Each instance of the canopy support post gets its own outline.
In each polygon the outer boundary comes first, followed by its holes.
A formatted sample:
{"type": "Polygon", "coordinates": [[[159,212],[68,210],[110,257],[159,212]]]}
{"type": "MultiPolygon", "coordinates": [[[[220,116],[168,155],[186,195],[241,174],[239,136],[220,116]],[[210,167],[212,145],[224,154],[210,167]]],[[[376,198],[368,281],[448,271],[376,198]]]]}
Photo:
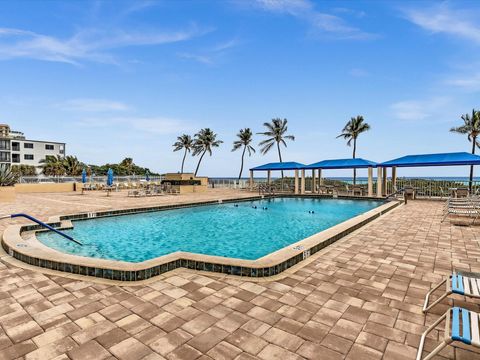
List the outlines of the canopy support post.
{"type": "Polygon", "coordinates": [[[250,170],[249,188],[251,192],[252,190],[253,192],[253,170],[250,170]]]}
{"type": "Polygon", "coordinates": [[[267,173],[267,185],[270,185],[271,179],[271,170],[268,170],[267,173]]]}
{"type": "Polygon", "coordinates": [[[372,197],[373,195],[373,169],[372,167],[368,167],[368,197],[372,197]]]}
{"type": "Polygon", "coordinates": [[[382,182],[382,172],[383,168],[381,167],[377,167],[377,197],[381,198],[382,196],[382,191],[383,187],[382,182]]]}
{"type": "Polygon", "coordinates": [[[301,194],[305,194],[306,177],[305,176],[305,169],[302,169],[301,172],[301,194]]]}
{"type": "Polygon", "coordinates": [[[322,174],[322,170],[320,167],[318,170],[319,185],[318,190],[318,194],[322,193],[321,192],[321,188],[320,188],[323,184],[322,174]]]}
{"type": "Polygon", "coordinates": [[[294,193],[297,194],[299,193],[299,176],[298,169],[295,169],[295,173],[294,188],[294,193]]]}
{"type": "Polygon", "coordinates": [[[312,169],[312,178],[311,193],[313,194],[315,193],[316,185],[316,170],[314,169],[312,169]]]}
{"type": "Polygon", "coordinates": [[[383,170],[383,179],[382,184],[383,186],[382,191],[382,195],[387,195],[387,173],[388,168],[386,167],[384,167],[383,170]]]}
{"type": "Polygon", "coordinates": [[[397,169],[395,165],[393,168],[392,166],[392,182],[393,192],[397,191],[397,171],[396,171],[397,169]]]}

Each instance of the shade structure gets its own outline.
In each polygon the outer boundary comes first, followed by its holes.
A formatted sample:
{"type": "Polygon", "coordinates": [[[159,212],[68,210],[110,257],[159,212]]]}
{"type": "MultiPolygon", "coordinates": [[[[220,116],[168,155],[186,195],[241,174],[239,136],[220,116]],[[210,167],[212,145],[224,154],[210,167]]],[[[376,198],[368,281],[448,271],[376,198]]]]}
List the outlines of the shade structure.
{"type": "Polygon", "coordinates": [[[150,175],[148,169],[145,173],[145,179],[146,181],[150,181],[150,175]]]}
{"type": "Polygon", "coordinates": [[[84,183],[84,185],[87,181],[87,173],[85,169],[83,169],[82,172],[82,183],[84,183]]]}
{"type": "Polygon", "coordinates": [[[261,171],[290,170],[297,170],[301,169],[305,167],[305,165],[300,163],[294,162],[276,162],[272,163],[269,163],[249,169],[252,171],[261,171]]]}
{"type": "Polygon", "coordinates": [[[418,155],[409,155],[388,161],[382,163],[377,166],[383,167],[416,167],[439,166],[450,166],[473,165],[480,165],[480,156],[464,152],[456,152],[454,153],[422,154],[418,155]]]}
{"type": "Polygon", "coordinates": [[[351,158],[347,159],[339,159],[325,160],[305,166],[304,169],[352,169],[365,168],[376,167],[378,164],[375,162],[367,160],[360,158],[351,158]]]}
{"type": "Polygon", "coordinates": [[[108,186],[112,186],[113,184],[113,180],[114,174],[112,169],[110,168],[109,167],[107,174],[107,184],[108,186]]]}

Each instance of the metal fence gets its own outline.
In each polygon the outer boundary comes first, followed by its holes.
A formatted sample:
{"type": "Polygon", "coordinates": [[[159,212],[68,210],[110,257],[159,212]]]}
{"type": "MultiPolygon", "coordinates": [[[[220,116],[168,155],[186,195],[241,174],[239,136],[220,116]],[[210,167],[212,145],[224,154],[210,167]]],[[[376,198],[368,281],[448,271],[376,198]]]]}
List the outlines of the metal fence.
{"type": "MultiPolygon", "coordinates": [[[[401,190],[406,186],[414,188],[417,197],[422,198],[431,198],[446,197],[455,193],[456,189],[469,187],[469,180],[456,180],[425,178],[397,178],[396,182],[396,186],[394,186],[391,178],[387,178],[386,182],[382,185],[384,188],[384,195],[389,195],[401,190]]],[[[293,177],[285,177],[284,179],[278,178],[272,178],[271,182],[275,187],[277,191],[288,192],[294,192],[295,180],[293,177]]],[[[341,191],[347,191],[352,188],[352,181],[333,178],[322,178],[322,185],[327,185],[332,186],[341,191]]],[[[475,179],[472,183],[472,195],[480,195],[480,181],[475,179]]],[[[313,182],[312,177],[305,177],[305,192],[312,192],[313,182]]],[[[362,179],[357,179],[356,186],[364,188],[363,193],[367,193],[368,180],[362,179]]],[[[262,184],[266,182],[265,178],[258,179],[254,178],[254,188],[258,188],[258,184],[262,184]]],[[[377,179],[373,177],[373,194],[376,195],[377,191],[377,179]]],[[[246,180],[246,188],[249,188],[249,181],[246,180]]],[[[319,182],[316,178],[316,186],[319,187],[319,182]]]]}

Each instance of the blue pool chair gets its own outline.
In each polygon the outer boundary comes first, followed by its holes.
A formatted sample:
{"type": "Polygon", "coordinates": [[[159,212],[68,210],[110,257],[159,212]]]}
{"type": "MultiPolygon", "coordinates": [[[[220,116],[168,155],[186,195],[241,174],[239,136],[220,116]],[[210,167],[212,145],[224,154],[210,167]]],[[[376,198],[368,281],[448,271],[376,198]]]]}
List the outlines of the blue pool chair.
{"type": "Polygon", "coordinates": [[[455,342],[459,342],[476,347],[480,347],[479,322],[479,314],[475,312],[464,309],[464,308],[455,307],[450,309],[426,330],[422,335],[417,354],[416,360],[422,360],[423,348],[427,334],[437,327],[441,322],[445,320],[445,338],[435,349],[426,356],[423,360],[427,360],[431,359],[445,347],[455,342]]]}
{"type": "Polygon", "coordinates": [[[449,295],[454,294],[475,298],[480,298],[480,273],[475,273],[459,271],[454,271],[450,276],[438,284],[426,294],[423,310],[424,314],[439,303],[449,295]],[[435,301],[429,305],[430,295],[444,284],[446,282],[446,291],[435,301]]]}

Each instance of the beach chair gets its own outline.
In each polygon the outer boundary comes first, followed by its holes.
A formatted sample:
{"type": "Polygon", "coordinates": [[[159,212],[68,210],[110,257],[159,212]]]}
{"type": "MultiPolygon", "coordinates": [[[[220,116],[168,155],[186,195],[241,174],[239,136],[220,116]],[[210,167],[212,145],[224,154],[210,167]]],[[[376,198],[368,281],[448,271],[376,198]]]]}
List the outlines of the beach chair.
{"type": "Polygon", "coordinates": [[[423,307],[423,313],[427,312],[442,301],[451,294],[457,294],[463,296],[475,298],[480,298],[480,273],[476,273],[460,271],[455,271],[429,291],[426,295],[423,307]],[[446,291],[439,298],[429,305],[430,298],[431,294],[441,287],[444,284],[446,284],[446,291]]]}
{"type": "Polygon", "coordinates": [[[474,224],[480,214],[480,200],[476,198],[472,197],[473,198],[449,198],[447,201],[443,211],[444,211],[442,222],[450,215],[460,216],[473,217],[472,225],[474,224]]]}
{"type": "Polygon", "coordinates": [[[427,360],[431,359],[441,351],[446,346],[456,342],[465,344],[469,346],[480,348],[479,323],[479,314],[475,312],[462,308],[454,307],[450,309],[429,327],[422,335],[417,353],[416,360],[427,360]],[[426,336],[439,325],[443,322],[445,320],[445,329],[443,341],[424,358],[422,358],[426,336]]]}

